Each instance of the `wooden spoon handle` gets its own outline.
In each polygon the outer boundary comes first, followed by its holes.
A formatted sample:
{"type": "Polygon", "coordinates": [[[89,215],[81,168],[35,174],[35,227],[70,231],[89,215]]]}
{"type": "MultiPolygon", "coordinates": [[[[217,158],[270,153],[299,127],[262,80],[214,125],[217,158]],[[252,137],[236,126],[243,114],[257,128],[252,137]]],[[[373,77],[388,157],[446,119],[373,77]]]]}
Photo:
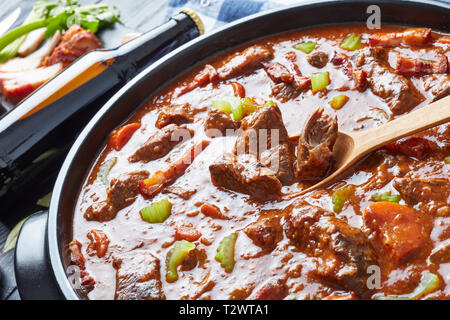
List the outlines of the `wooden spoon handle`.
{"type": "Polygon", "coordinates": [[[356,143],[355,147],[360,151],[364,151],[369,152],[398,139],[424,130],[450,121],[450,95],[435,102],[380,126],[356,133],[351,134],[356,143]]]}

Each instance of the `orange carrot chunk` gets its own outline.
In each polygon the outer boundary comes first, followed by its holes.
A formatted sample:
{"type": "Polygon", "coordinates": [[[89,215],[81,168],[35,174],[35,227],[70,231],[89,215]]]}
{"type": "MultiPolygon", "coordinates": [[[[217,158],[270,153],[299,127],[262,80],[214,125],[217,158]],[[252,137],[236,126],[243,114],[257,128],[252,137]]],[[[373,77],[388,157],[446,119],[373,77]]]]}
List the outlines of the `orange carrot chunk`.
{"type": "Polygon", "coordinates": [[[111,147],[117,151],[121,150],[130,139],[136,130],[140,128],[141,124],[139,123],[132,123],[123,126],[119,128],[112,132],[110,138],[109,142],[111,147]]]}
{"type": "Polygon", "coordinates": [[[177,179],[184,174],[186,170],[194,160],[196,156],[200,153],[209,145],[209,141],[202,141],[194,146],[179,159],[173,163],[164,171],[160,170],[156,172],[149,178],[138,182],[139,191],[146,199],[152,198],[158,193],[166,186],[170,185],[177,179]]]}
{"type": "Polygon", "coordinates": [[[427,222],[418,212],[411,208],[397,203],[382,201],[370,205],[364,210],[363,218],[366,226],[375,232],[376,236],[376,240],[385,253],[395,262],[400,264],[409,260],[417,254],[425,245],[429,237],[427,222]]]}
{"type": "Polygon", "coordinates": [[[202,234],[190,224],[182,224],[184,225],[180,225],[176,226],[175,231],[175,239],[178,240],[184,240],[188,241],[193,242],[197,240],[201,237],[202,234]]]}
{"type": "Polygon", "coordinates": [[[217,219],[229,219],[229,218],[222,214],[222,213],[218,207],[214,205],[206,203],[204,204],[203,204],[201,208],[201,212],[206,216],[217,219]]]}

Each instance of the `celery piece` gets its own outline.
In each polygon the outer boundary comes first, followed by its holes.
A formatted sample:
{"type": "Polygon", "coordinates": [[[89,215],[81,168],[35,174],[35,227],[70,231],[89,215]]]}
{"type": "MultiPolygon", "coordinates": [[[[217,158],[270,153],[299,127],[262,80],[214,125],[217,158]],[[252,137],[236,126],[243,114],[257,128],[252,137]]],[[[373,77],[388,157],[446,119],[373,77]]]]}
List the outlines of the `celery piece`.
{"type": "Polygon", "coordinates": [[[103,162],[99,169],[98,176],[101,182],[102,181],[104,185],[108,187],[109,186],[109,182],[108,177],[110,171],[117,161],[117,157],[113,157],[103,162]]]}
{"type": "Polygon", "coordinates": [[[251,98],[247,97],[243,99],[242,99],[241,103],[243,111],[244,116],[250,115],[252,113],[258,110],[259,108],[259,107],[251,98]]]}
{"type": "Polygon", "coordinates": [[[400,195],[391,195],[391,192],[385,192],[387,193],[377,194],[377,193],[372,195],[371,198],[371,200],[376,202],[383,201],[394,202],[398,203],[401,199],[400,195]]]}
{"type": "Polygon", "coordinates": [[[311,75],[311,85],[313,93],[324,89],[328,86],[329,82],[329,73],[327,72],[322,72],[324,73],[319,73],[311,75]]]}
{"type": "Polygon", "coordinates": [[[446,164],[450,164],[450,156],[447,156],[444,160],[444,161],[446,164]]]}
{"type": "Polygon", "coordinates": [[[305,42],[294,45],[294,48],[303,52],[307,54],[311,53],[315,48],[316,44],[315,42],[307,41],[309,42],[305,42]]]}
{"type": "Polygon", "coordinates": [[[270,106],[274,106],[277,104],[272,100],[270,100],[268,101],[259,107],[262,108],[270,106]]]}
{"type": "Polygon", "coordinates": [[[148,222],[153,223],[160,223],[165,221],[169,216],[171,212],[172,205],[167,199],[163,199],[162,201],[156,202],[145,208],[141,210],[140,211],[140,212],[142,219],[148,222]]]}
{"type": "Polygon", "coordinates": [[[331,98],[333,99],[329,102],[329,103],[333,109],[339,110],[340,109],[348,102],[349,98],[349,97],[343,94],[331,98]]]}
{"type": "Polygon", "coordinates": [[[423,296],[435,290],[439,287],[440,283],[439,277],[437,275],[427,271],[422,274],[420,282],[413,292],[408,294],[400,295],[382,296],[378,296],[374,298],[377,300],[415,300],[419,299],[423,296]]]}
{"type": "Polygon", "coordinates": [[[343,50],[344,49],[352,51],[359,49],[361,42],[361,36],[354,33],[350,33],[352,34],[348,34],[347,36],[343,41],[340,46],[343,50]]]}
{"type": "Polygon", "coordinates": [[[229,273],[232,272],[235,264],[234,255],[235,249],[235,245],[238,234],[236,233],[232,233],[222,239],[217,250],[216,260],[220,262],[222,267],[226,269],[224,270],[229,273]]]}
{"type": "Polygon", "coordinates": [[[333,210],[337,213],[341,212],[345,204],[355,192],[356,188],[354,185],[348,185],[334,192],[332,195],[333,210]]]}
{"type": "Polygon", "coordinates": [[[231,104],[228,102],[224,100],[212,100],[211,103],[212,107],[221,111],[227,114],[230,114],[231,112],[231,104]]]}
{"type": "Polygon", "coordinates": [[[184,260],[192,250],[196,248],[195,244],[185,240],[177,241],[170,250],[167,256],[166,261],[166,279],[169,283],[178,280],[177,268],[182,264],[184,260]]]}

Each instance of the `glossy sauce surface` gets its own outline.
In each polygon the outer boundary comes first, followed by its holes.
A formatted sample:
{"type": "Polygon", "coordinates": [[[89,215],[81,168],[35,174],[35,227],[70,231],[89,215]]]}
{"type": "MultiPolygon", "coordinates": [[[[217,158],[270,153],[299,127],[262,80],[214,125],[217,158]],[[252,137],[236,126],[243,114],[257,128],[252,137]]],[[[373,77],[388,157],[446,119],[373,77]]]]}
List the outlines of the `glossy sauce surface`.
{"type": "MultiPolygon", "coordinates": [[[[149,201],[138,195],[132,204],[119,211],[115,218],[105,222],[87,221],[83,215],[89,206],[106,198],[106,187],[97,177],[99,165],[111,157],[118,157],[109,174],[109,181],[121,174],[145,169],[152,173],[165,168],[180,157],[195,143],[206,139],[202,124],[208,112],[204,111],[195,114],[196,121],[185,125],[195,131],[193,138],[175,147],[166,157],[146,163],[140,162],[130,163],[128,159],[157,129],[155,123],[161,108],[170,104],[189,102],[193,108],[211,107],[211,101],[220,97],[233,95],[232,81],[237,81],[245,88],[246,96],[275,101],[281,110],[283,119],[290,137],[301,133],[308,118],[319,107],[323,107],[327,114],[338,116],[339,130],[348,132],[362,130],[385,123],[394,117],[387,104],[369,89],[362,92],[352,89],[350,81],[341,69],[329,63],[322,69],[315,68],[306,61],[307,54],[292,48],[295,44],[307,41],[317,42],[316,48],[332,57],[335,50],[347,54],[339,45],[348,33],[362,34],[364,47],[371,31],[356,25],[318,28],[290,33],[258,41],[274,49],[274,62],[290,65],[285,56],[287,52],[295,51],[297,65],[305,77],[318,72],[328,71],[331,80],[327,90],[313,94],[310,89],[288,102],[280,102],[271,96],[271,81],[264,70],[260,68],[232,79],[198,88],[176,98],[172,94],[175,88],[193,78],[204,64],[186,75],[152,98],[147,105],[136,113],[128,122],[140,122],[141,126],[123,148],[118,152],[107,145],[92,167],[82,188],[74,213],[73,238],[80,242],[86,262],[86,269],[95,280],[95,287],[89,294],[90,299],[114,299],[116,286],[116,271],[111,263],[115,255],[137,249],[147,249],[160,260],[163,291],[167,299],[245,299],[268,278],[281,277],[285,279],[288,292],[284,299],[320,299],[346,290],[317,279],[313,274],[316,267],[313,257],[301,252],[284,236],[272,252],[265,254],[241,230],[262,216],[283,215],[283,209],[296,200],[258,202],[243,194],[218,188],[211,183],[209,167],[220,155],[233,149],[236,136],[212,138],[208,147],[198,155],[186,171],[174,184],[195,192],[188,201],[170,193],[160,193],[149,201]],[[165,280],[165,259],[174,241],[175,227],[182,223],[191,223],[203,235],[195,243],[204,258],[191,270],[178,271],[179,279],[171,284],[165,280]],[[232,273],[227,273],[214,258],[221,239],[232,232],[238,232],[235,253],[236,264],[232,273]],[[152,224],[142,220],[139,210],[166,197],[173,205],[171,215],[165,222],[152,224]],[[92,229],[103,230],[110,242],[106,255],[101,258],[85,253],[90,242],[86,235],[92,229]],[[215,204],[229,220],[207,217],[199,211],[202,203],[215,204]],[[341,110],[333,110],[328,103],[337,94],[346,94],[350,99],[341,110]]],[[[445,124],[417,135],[431,141],[431,152],[422,160],[381,150],[370,155],[344,179],[327,188],[302,196],[305,201],[329,211],[333,211],[332,192],[347,184],[356,185],[354,194],[337,217],[371,235],[363,223],[362,213],[371,202],[372,193],[396,192],[391,183],[394,177],[428,178],[449,178],[449,165],[442,160],[450,154],[450,124],[445,124]]],[[[440,287],[425,298],[450,299],[450,263],[433,264],[426,261],[431,251],[450,238],[450,216],[436,216],[428,219],[431,243],[413,259],[404,265],[394,266],[383,257],[379,258],[383,288],[373,291],[388,294],[401,294],[410,292],[417,286],[422,270],[428,270],[439,275],[441,280],[440,287]]],[[[440,84],[449,82],[449,74],[410,77],[412,82],[425,98],[416,108],[426,105],[432,100],[440,84]]],[[[448,58],[449,45],[437,45],[425,48],[396,47],[389,50],[389,60],[394,66],[397,53],[415,58],[433,59],[435,48],[441,46],[448,58]]],[[[300,183],[282,187],[283,194],[296,191],[306,186],[300,183]]],[[[228,53],[207,62],[215,67],[219,66],[228,53]]],[[[402,31],[402,27],[386,26],[381,32],[402,31]]],[[[249,45],[233,50],[239,51],[249,45]]]]}

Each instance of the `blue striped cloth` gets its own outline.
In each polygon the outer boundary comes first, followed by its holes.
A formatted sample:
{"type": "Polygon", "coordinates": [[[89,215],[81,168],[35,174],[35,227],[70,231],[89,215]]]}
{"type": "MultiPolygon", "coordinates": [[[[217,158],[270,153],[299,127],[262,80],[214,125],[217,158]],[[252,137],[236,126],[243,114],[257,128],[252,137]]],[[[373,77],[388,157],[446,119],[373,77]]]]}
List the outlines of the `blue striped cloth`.
{"type": "MultiPolygon", "coordinates": [[[[178,12],[182,8],[186,7],[194,10],[199,14],[205,26],[205,32],[210,31],[229,22],[258,12],[282,7],[288,4],[301,3],[303,0],[170,0],[168,6],[166,16],[166,20],[178,12]]],[[[450,3],[450,0],[442,0],[440,1],[450,3]]]]}
{"type": "Polygon", "coordinates": [[[270,0],[170,0],[167,11],[166,17],[167,19],[177,13],[182,8],[186,7],[191,9],[198,13],[202,20],[205,26],[205,33],[227,23],[261,11],[282,7],[284,4],[270,0]]]}

